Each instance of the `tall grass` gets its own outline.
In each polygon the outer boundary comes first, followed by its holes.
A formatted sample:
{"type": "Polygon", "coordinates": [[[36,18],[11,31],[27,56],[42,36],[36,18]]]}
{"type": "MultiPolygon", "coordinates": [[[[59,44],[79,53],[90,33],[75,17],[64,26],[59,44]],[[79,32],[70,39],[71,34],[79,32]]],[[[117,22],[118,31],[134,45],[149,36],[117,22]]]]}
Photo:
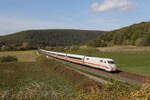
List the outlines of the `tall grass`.
{"type": "MultiPolygon", "coordinates": [[[[25,62],[14,63],[0,64],[0,100],[114,100],[119,99],[124,97],[127,98],[132,98],[135,93],[140,90],[135,90],[129,85],[121,83],[116,81],[116,82],[109,84],[102,84],[95,82],[84,76],[74,71],[67,68],[66,66],[59,62],[52,60],[46,59],[46,58],[42,56],[37,58],[37,62],[29,62],[23,63],[25,62]]],[[[143,94],[142,96],[146,97],[147,95],[143,94]]],[[[149,89],[149,87],[145,89],[149,89]]]]}
{"type": "Polygon", "coordinates": [[[10,63],[8,64],[1,64],[0,67],[0,91],[1,99],[17,100],[24,99],[30,100],[30,98],[34,100],[45,98],[45,99],[54,98],[51,100],[58,100],[58,98],[66,97],[70,97],[71,98],[74,94],[75,89],[73,87],[72,89],[72,84],[70,81],[63,78],[51,71],[50,68],[47,67],[43,65],[44,66],[39,65],[35,63],[10,63]]]}

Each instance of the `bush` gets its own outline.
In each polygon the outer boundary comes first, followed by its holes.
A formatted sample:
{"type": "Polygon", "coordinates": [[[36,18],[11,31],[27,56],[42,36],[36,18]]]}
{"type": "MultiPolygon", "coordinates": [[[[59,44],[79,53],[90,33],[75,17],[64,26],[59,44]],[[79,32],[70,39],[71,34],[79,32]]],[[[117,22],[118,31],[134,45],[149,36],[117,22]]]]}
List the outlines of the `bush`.
{"type": "Polygon", "coordinates": [[[18,60],[19,59],[15,56],[2,56],[4,57],[0,57],[0,63],[11,62],[17,62],[18,60]]]}

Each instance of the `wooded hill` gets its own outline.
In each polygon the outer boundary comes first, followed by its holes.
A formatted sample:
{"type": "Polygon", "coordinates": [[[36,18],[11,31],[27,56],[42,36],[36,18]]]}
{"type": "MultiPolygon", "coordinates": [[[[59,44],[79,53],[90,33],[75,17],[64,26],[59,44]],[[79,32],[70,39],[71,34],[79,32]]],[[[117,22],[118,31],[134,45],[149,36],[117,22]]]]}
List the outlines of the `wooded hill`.
{"type": "Polygon", "coordinates": [[[74,30],[60,29],[40,30],[31,30],[19,32],[12,34],[4,36],[0,36],[0,50],[20,50],[33,49],[37,49],[38,47],[53,46],[67,46],[83,44],[85,43],[90,46],[97,47],[109,46],[118,45],[127,45],[146,46],[150,46],[150,22],[141,22],[143,23],[136,24],[126,27],[116,30],[107,32],[105,31],[99,31],[79,30],[74,30]]]}
{"type": "Polygon", "coordinates": [[[35,49],[42,46],[64,46],[77,45],[85,43],[90,40],[92,40],[94,39],[102,33],[104,33],[104,31],[96,31],[80,30],[76,30],[58,29],[52,29],[48,30],[32,30],[24,31],[8,35],[4,36],[0,36],[0,43],[1,49],[10,50],[18,50],[31,49],[35,49]]]}
{"type": "Polygon", "coordinates": [[[87,44],[91,46],[98,47],[108,46],[117,45],[129,45],[144,46],[150,46],[150,22],[141,22],[143,23],[136,24],[126,27],[116,30],[108,32],[105,33],[96,38],[96,39],[89,42],[87,44]]]}

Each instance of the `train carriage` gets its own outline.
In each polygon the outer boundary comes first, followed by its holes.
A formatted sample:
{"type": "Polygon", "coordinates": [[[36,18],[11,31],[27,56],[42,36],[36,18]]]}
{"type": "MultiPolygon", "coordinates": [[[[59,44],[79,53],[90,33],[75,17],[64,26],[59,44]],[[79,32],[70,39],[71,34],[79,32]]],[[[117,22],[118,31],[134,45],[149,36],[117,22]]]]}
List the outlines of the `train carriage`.
{"type": "Polygon", "coordinates": [[[58,52],[49,51],[41,49],[39,50],[41,51],[48,55],[56,58],[61,59],[68,61],[71,61],[72,62],[81,64],[90,66],[95,68],[102,69],[103,69],[110,72],[112,71],[116,71],[117,69],[117,68],[116,64],[115,64],[113,59],[106,58],[92,57],[82,55],[70,54],[58,52]]]}
{"type": "Polygon", "coordinates": [[[86,56],[81,55],[69,54],[67,54],[67,56],[68,58],[66,59],[72,62],[83,64],[84,58],[86,56]]]}

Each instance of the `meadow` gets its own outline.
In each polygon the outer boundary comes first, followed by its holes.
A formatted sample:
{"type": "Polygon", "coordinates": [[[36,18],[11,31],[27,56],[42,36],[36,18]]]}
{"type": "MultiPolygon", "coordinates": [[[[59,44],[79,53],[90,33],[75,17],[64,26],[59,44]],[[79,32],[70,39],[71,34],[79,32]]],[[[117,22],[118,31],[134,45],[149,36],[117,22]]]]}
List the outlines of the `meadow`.
{"type": "MultiPolygon", "coordinates": [[[[139,48],[133,47],[116,47],[98,48],[98,49],[86,47],[81,47],[80,49],[76,50],[69,50],[65,51],[61,50],[64,52],[69,52],[71,53],[84,55],[91,56],[102,57],[106,58],[110,58],[114,59],[119,69],[125,71],[140,74],[150,76],[150,60],[149,62],[150,56],[150,47],[137,47],[139,48]]],[[[36,52],[36,50],[33,50],[29,51],[10,51],[0,52],[0,56],[5,56],[10,55],[18,57],[20,63],[21,62],[35,62],[35,58],[37,57],[36,52]]]]}
{"type": "Polygon", "coordinates": [[[72,88],[72,84],[71,81],[67,80],[63,77],[59,77],[61,76],[53,72],[49,70],[51,69],[45,66],[39,65],[35,63],[25,63],[21,62],[19,63],[14,63],[4,64],[0,64],[0,99],[3,100],[41,100],[45,99],[54,100],[59,100],[59,98],[68,97],[68,98],[72,98],[74,95],[75,88],[72,88]]]}
{"type": "Polygon", "coordinates": [[[36,50],[31,50],[27,51],[1,51],[0,53],[0,57],[3,56],[8,56],[8,55],[12,56],[16,56],[18,58],[19,62],[34,62],[36,57],[37,57],[36,52],[36,50]]]}
{"type": "Polygon", "coordinates": [[[92,56],[106,58],[110,58],[114,59],[116,64],[117,64],[118,68],[118,69],[129,72],[145,75],[150,76],[150,47],[144,47],[140,48],[132,47],[124,47],[120,48],[122,47],[116,48],[117,47],[100,48],[96,49],[98,48],[82,47],[81,47],[77,49],[70,49],[69,51],[69,49],[65,51],[64,52],[76,54],[79,54],[88,56],[92,56]]]}
{"type": "Polygon", "coordinates": [[[6,63],[0,64],[0,99],[3,100],[56,100],[114,100],[118,99],[121,100],[124,98],[137,98],[138,96],[142,96],[142,98],[149,98],[147,93],[150,93],[146,90],[149,90],[149,85],[144,88],[144,90],[140,89],[136,89],[129,85],[115,81],[113,83],[109,84],[103,84],[95,82],[84,76],[74,71],[69,69],[63,64],[54,60],[51,60],[46,58],[42,56],[41,56],[33,60],[36,60],[32,62],[26,62],[27,60],[24,62],[20,61],[22,62],[6,63]],[[139,94],[136,94],[140,92],[138,91],[143,91],[139,94]]]}

